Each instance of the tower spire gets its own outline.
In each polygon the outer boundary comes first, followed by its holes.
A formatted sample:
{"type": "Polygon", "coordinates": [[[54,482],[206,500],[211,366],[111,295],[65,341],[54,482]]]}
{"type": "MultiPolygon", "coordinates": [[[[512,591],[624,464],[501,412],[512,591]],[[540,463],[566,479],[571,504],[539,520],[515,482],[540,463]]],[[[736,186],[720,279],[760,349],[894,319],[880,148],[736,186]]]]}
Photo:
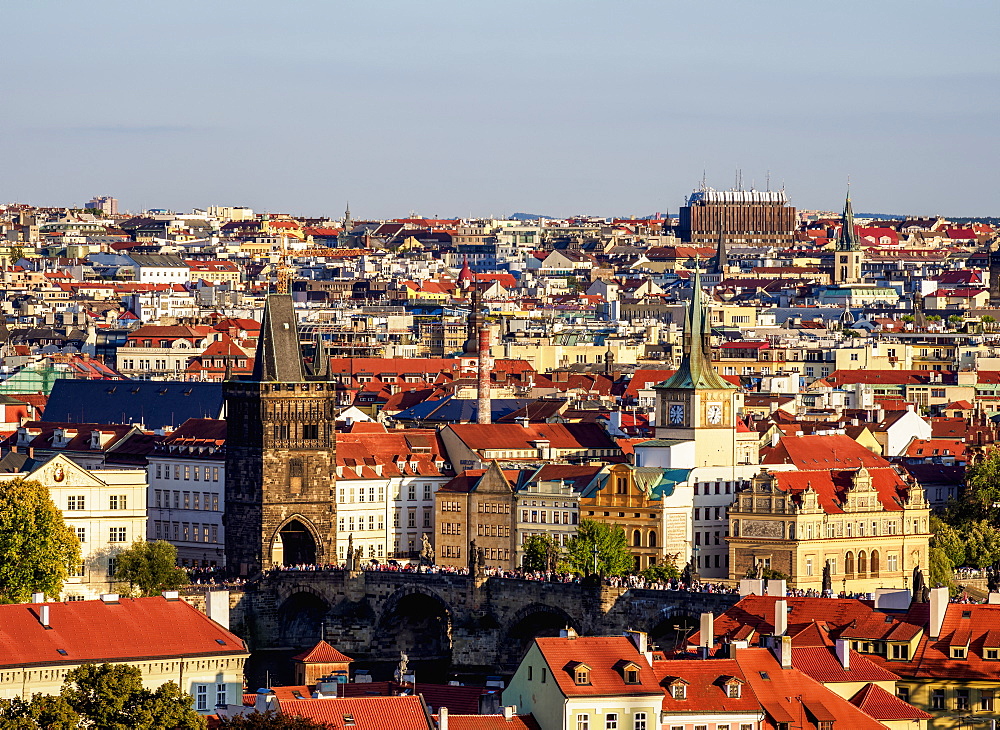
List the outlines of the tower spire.
{"type": "Polygon", "coordinates": [[[681,364],[673,376],[658,387],[664,388],[709,389],[729,390],[737,388],[720,376],[713,367],[710,352],[711,325],[709,311],[703,300],[700,265],[700,261],[694,272],[692,297],[686,313],[685,324],[684,352],[681,364]]]}
{"type": "Polygon", "coordinates": [[[860,250],[859,244],[855,230],[853,209],[849,187],[841,220],[841,228],[837,243],[837,251],[856,251],[860,250]]]}
{"type": "Polygon", "coordinates": [[[267,297],[262,318],[259,340],[254,365],[252,379],[255,383],[269,381],[287,383],[305,382],[297,324],[292,298],[290,294],[273,294],[267,297]]]}

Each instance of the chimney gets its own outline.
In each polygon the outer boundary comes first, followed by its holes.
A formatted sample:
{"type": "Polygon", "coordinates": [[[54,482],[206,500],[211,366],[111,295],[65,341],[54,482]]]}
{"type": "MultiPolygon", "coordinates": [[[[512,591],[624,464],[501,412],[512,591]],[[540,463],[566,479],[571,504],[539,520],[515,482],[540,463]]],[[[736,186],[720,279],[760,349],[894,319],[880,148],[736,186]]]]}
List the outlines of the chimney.
{"type": "Polygon", "coordinates": [[[640,654],[645,654],[648,646],[648,637],[646,633],[642,631],[632,630],[624,631],[624,636],[630,640],[640,654]]]}
{"type": "Polygon", "coordinates": [[[699,646],[709,648],[714,645],[714,615],[710,612],[700,613],[700,641],[699,646]]]}
{"type": "Polygon", "coordinates": [[[490,388],[490,358],[489,354],[490,342],[490,332],[486,327],[482,327],[478,334],[478,362],[477,395],[478,400],[477,419],[477,424],[488,424],[492,423],[490,388]]]}
{"type": "Polygon", "coordinates": [[[448,711],[447,707],[440,707],[438,711],[438,730],[448,730],[448,711]]]}
{"type": "Polygon", "coordinates": [[[45,603],[45,594],[41,592],[36,592],[32,594],[32,603],[36,604],[45,603]]]}
{"type": "Polygon", "coordinates": [[[846,670],[850,670],[850,647],[848,639],[837,639],[835,646],[836,655],[842,666],[846,670]]]}
{"type": "Polygon", "coordinates": [[[786,585],[786,581],[782,579],[768,579],[766,585],[766,595],[780,598],[784,598],[787,592],[786,585]]]}
{"type": "Polygon", "coordinates": [[[792,646],[791,637],[787,636],[776,637],[774,646],[775,652],[782,668],[787,669],[792,667],[792,646]]]}
{"type": "Polygon", "coordinates": [[[513,706],[503,706],[503,716],[506,721],[510,721],[513,719],[515,707],[513,706]]]}
{"type": "Polygon", "coordinates": [[[208,591],[206,598],[206,613],[209,618],[228,630],[230,626],[230,595],[229,591],[208,591]]]}
{"type": "Polygon", "coordinates": [[[255,711],[262,713],[267,711],[271,703],[276,697],[270,688],[259,688],[256,693],[256,697],[254,707],[255,711]]]}
{"type": "Polygon", "coordinates": [[[775,602],[774,607],[774,636],[779,637],[785,637],[787,630],[787,615],[788,611],[787,602],[783,599],[775,602]]]}
{"type": "Polygon", "coordinates": [[[930,590],[929,602],[930,604],[930,612],[928,632],[928,636],[933,639],[939,639],[941,630],[948,606],[949,598],[948,587],[938,587],[930,590]]]}
{"type": "Polygon", "coordinates": [[[50,607],[47,605],[41,605],[39,608],[39,612],[38,616],[40,624],[46,629],[51,628],[50,621],[50,607]]]}

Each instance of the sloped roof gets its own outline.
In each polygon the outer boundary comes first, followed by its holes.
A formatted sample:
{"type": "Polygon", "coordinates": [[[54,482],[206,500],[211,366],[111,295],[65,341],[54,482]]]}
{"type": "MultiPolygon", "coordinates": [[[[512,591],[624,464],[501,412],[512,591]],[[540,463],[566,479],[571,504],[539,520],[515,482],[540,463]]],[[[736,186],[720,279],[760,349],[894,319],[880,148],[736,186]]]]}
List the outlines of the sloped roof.
{"type": "Polygon", "coordinates": [[[324,640],[321,640],[310,649],[293,656],[291,660],[306,663],[343,663],[352,662],[353,659],[345,655],[324,640]]]}
{"type": "Polygon", "coordinates": [[[57,379],[54,384],[43,414],[43,420],[48,421],[104,423],[143,423],[152,428],[167,426],[176,427],[191,418],[218,418],[222,412],[222,383],[212,383],[157,381],[99,381],[68,379],[57,379]]]}
{"type": "Polygon", "coordinates": [[[435,730],[421,698],[417,696],[400,696],[396,697],[361,697],[290,700],[278,700],[282,714],[307,718],[334,728],[354,727],[358,730],[391,728],[395,730],[435,730]],[[348,724],[348,717],[353,720],[353,725],[348,724]]]}
{"type": "Polygon", "coordinates": [[[564,695],[573,697],[599,696],[657,695],[662,693],[655,674],[645,659],[630,640],[623,636],[605,637],[577,637],[571,640],[559,637],[537,637],[535,642],[545,661],[553,678],[564,695]],[[639,684],[626,684],[618,664],[623,661],[635,663],[639,670],[639,684]],[[590,684],[578,686],[575,682],[573,668],[582,663],[590,668],[590,684]]]}
{"type": "Polygon", "coordinates": [[[869,683],[848,700],[854,705],[858,707],[866,714],[880,721],[933,719],[933,716],[905,702],[876,684],[869,683]]]}
{"type": "Polygon", "coordinates": [[[162,597],[124,598],[113,604],[97,600],[59,603],[0,605],[0,667],[15,667],[76,664],[86,662],[119,662],[150,658],[248,653],[242,640],[184,601],[176,600],[169,601],[162,597]],[[50,630],[40,625],[38,612],[41,605],[48,605],[50,630]]]}

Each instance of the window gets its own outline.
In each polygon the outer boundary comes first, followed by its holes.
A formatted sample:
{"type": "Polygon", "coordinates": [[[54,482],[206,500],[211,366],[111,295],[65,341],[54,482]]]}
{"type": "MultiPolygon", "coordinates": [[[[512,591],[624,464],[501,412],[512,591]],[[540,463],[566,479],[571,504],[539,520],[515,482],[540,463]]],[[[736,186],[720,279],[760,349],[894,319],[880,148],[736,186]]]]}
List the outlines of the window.
{"type": "Polygon", "coordinates": [[[85,510],[85,495],[77,495],[67,497],[67,510],[85,510]]]}
{"type": "Polygon", "coordinates": [[[633,725],[633,730],[647,730],[647,714],[644,712],[638,712],[634,714],[633,725]]]}
{"type": "Polygon", "coordinates": [[[955,699],[956,700],[955,707],[956,710],[970,710],[970,690],[966,689],[957,689],[955,699]]]}
{"type": "Polygon", "coordinates": [[[115,576],[117,565],[117,558],[109,558],[107,566],[107,575],[109,578],[115,576]]]}
{"type": "Polygon", "coordinates": [[[962,646],[960,647],[951,647],[951,658],[958,659],[963,659],[967,657],[967,647],[962,646]]]}
{"type": "Polygon", "coordinates": [[[994,690],[980,690],[980,710],[985,711],[993,711],[994,707],[994,690]]]}
{"type": "Polygon", "coordinates": [[[76,533],[80,543],[86,543],[86,527],[76,527],[76,533]]]}
{"type": "Polygon", "coordinates": [[[625,667],[624,680],[626,684],[639,684],[639,672],[638,668],[633,665],[625,667]]]}
{"type": "Polygon", "coordinates": [[[200,684],[196,686],[195,698],[197,710],[208,710],[208,685],[200,684]]]}
{"type": "Polygon", "coordinates": [[[585,665],[579,665],[574,672],[574,680],[576,685],[590,685],[590,674],[589,676],[590,669],[585,665]]]}
{"type": "Polygon", "coordinates": [[[226,685],[225,683],[218,683],[216,686],[216,707],[221,707],[227,705],[228,701],[226,685]]]}
{"type": "Polygon", "coordinates": [[[904,644],[892,644],[892,659],[903,660],[908,660],[908,646],[904,644]]]}
{"type": "Polygon", "coordinates": [[[618,713],[608,713],[605,718],[605,730],[618,730],[618,713]]]}
{"type": "Polygon", "coordinates": [[[833,721],[818,721],[818,730],[833,730],[833,721]]]}
{"type": "Polygon", "coordinates": [[[126,542],[126,527],[111,527],[109,533],[109,542],[126,542]]]}
{"type": "Polygon", "coordinates": [[[576,726],[577,730],[590,730],[589,719],[589,714],[578,714],[576,726]]]}
{"type": "Polygon", "coordinates": [[[686,699],[686,685],[682,683],[678,683],[671,686],[671,694],[673,699],[686,699]]]}
{"type": "Polygon", "coordinates": [[[945,689],[933,689],[931,695],[931,709],[942,710],[946,708],[945,695],[945,689]]]}
{"type": "Polygon", "coordinates": [[[901,700],[905,702],[910,702],[910,688],[907,686],[897,686],[897,697],[901,700]]]}
{"type": "Polygon", "coordinates": [[[409,509],[407,517],[407,526],[410,528],[416,528],[416,509],[409,509]]]}
{"type": "Polygon", "coordinates": [[[727,685],[727,697],[732,698],[741,698],[741,683],[733,681],[727,685]]]}
{"type": "Polygon", "coordinates": [[[78,564],[73,564],[68,567],[68,577],[85,577],[85,566],[82,562],[78,564]]]}

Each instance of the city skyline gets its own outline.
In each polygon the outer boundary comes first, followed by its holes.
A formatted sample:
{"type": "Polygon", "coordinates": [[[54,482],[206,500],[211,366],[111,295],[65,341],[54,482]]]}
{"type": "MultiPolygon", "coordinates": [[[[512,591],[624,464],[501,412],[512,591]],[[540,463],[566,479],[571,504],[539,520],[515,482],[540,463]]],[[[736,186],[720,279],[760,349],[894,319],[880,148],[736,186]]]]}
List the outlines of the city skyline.
{"type": "Polygon", "coordinates": [[[1000,23],[988,3],[969,0],[943,8],[931,3],[841,3],[822,10],[789,2],[670,7],[651,2],[466,5],[444,2],[335,6],[309,1],[278,9],[265,3],[172,4],[152,16],[137,6],[113,1],[86,8],[56,1],[10,8],[8,97],[17,100],[0,122],[0,150],[6,162],[0,201],[79,206],[96,194],[115,194],[123,210],[239,204],[262,210],[339,216],[347,199],[359,218],[386,218],[406,214],[483,217],[523,212],[554,216],[674,213],[703,178],[714,188],[730,188],[741,169],[744,187],[785,187],[797,208],[838,210],[850,177],[859,210],[916,215],[995,216],[995,185],[998,50],[990,44],[964,43],[959,54],[950,39],[991,33],[1000,23]]]}

